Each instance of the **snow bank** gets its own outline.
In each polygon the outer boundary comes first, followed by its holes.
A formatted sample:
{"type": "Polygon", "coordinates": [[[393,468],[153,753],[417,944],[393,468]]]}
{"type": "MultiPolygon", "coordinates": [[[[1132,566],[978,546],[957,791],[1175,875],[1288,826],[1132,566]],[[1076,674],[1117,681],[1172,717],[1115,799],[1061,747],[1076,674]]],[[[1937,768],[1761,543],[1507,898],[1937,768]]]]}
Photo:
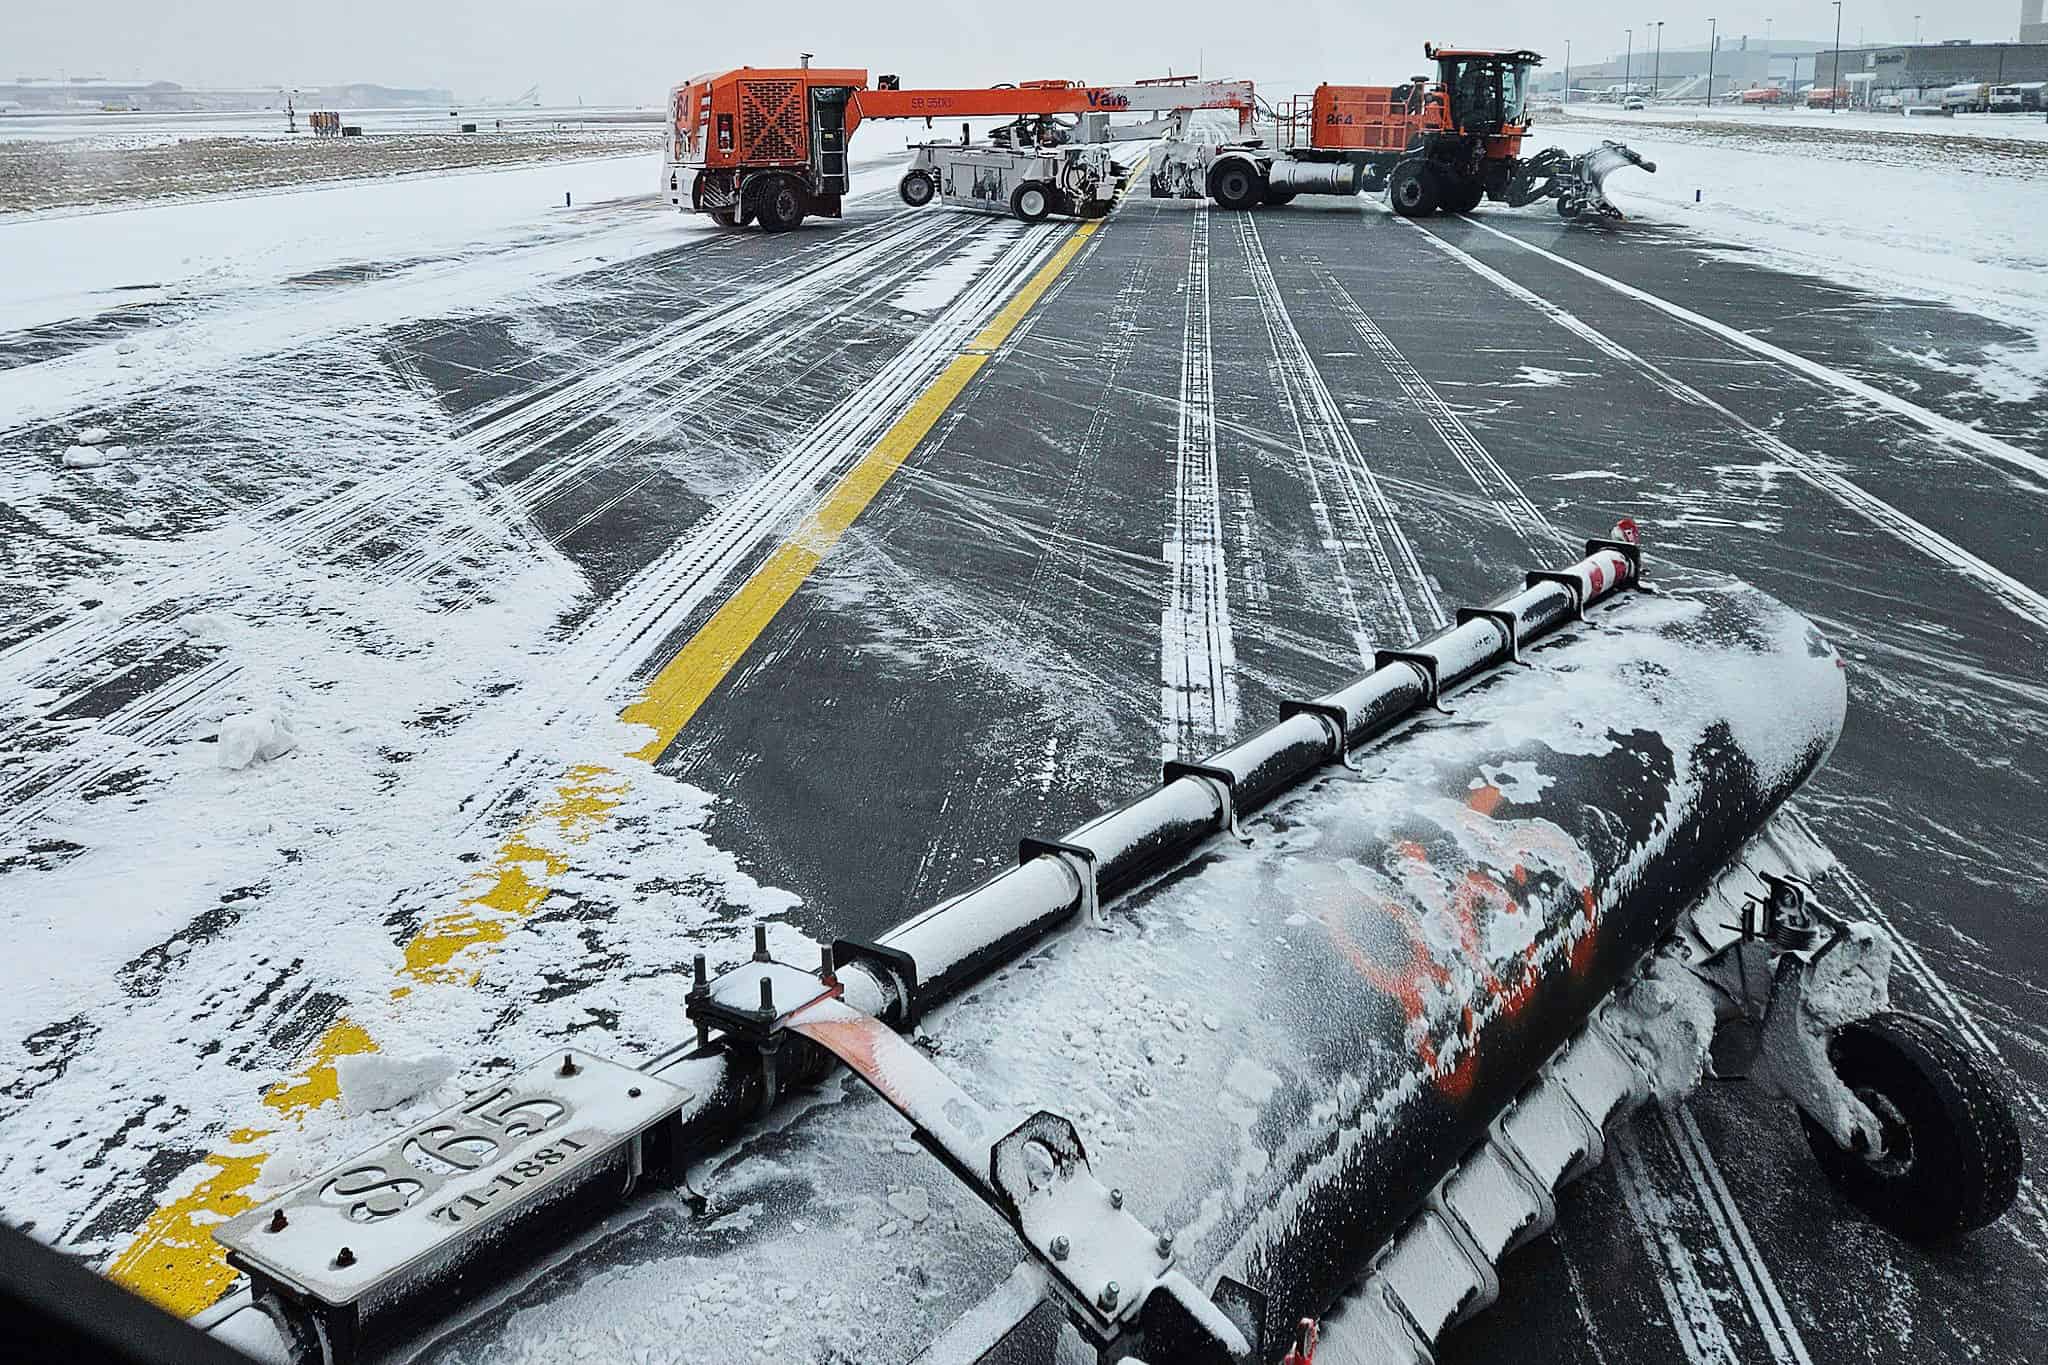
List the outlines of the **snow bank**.
{"type": "Polygon", "coordinates": [[[334,1063],[343,1112],[352,1117],[396,1107],[438,1088],[456,1073],[455,1059],[443,1054],[430,1054],[414,1058],[400,1058],[377,1052],[344,1055],[334,1063]]]}
{"type": "Polygon", "coordinates": [[[297,739],[288,719],[275,707],[266,707],[253,712],[231,717],[222,722],[218,738],[218,764],[223,769],[242,770],[259,761],[269,762],[297,747],[297,739]]]}
{"type": "Polygon", "coordinates": [[[95,468],[107,462],[108,453],[94,446],[82,444],[73,444],[60,456],[63,467],[73,469],[95,468]]]}

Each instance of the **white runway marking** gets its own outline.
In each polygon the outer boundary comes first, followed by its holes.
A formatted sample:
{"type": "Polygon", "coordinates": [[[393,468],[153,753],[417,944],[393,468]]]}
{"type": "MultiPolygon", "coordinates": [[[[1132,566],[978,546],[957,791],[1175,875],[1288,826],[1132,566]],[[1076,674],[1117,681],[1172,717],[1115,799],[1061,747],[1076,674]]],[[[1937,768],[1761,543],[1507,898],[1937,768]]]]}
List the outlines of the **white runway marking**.
{"type": "Polygon", "coordinates": [[[1208,268],[1209,212],[1194,214],[1185,288],[1183,345],[1172,518],[1161,550],[1170,582],[1161,621],[1162,759],[1194,757],[1233,735],[1237,722],[1237,690],[1219,476],[1216,453],[1208,268]]]}

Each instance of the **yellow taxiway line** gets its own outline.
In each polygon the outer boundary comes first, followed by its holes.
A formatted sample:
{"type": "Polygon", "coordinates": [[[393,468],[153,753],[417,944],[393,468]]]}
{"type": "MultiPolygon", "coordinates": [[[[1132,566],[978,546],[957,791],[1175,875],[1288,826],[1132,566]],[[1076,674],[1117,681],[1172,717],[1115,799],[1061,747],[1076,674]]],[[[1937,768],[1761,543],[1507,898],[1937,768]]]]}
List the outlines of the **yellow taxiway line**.
{"type": "MultiPolygon", "coordinates": [[[[622,713],[623,720],[649,727],[649,740],[625,758],[651,763],[660,756],[949,407],[1101,226],[1099,219],[1082,223],[831,490],[813,512],[679,650],[622,713]]],[[[478,893],[425,923],[406,945],[395,997],[404,997],[414,983],[474,981],[481,956],[538,907],[570,864],[567,850],[588,840],[624,799],[630,779],[607,765],[591,764],[572,768],[499,849],[478,893]]],[[[224,1149],[205,1158],[211,1172],[154,1211],[130,1245],[109,1266],[110,1277],[174,1312],[189,1316],[215,1303],[236,1278],[210,1228],[254,1206],[253,1192],[267,1155],[261,1142],[274,1128],[236,1129],[224,1149]]],[[[378,1049],[375,1039],[357,1023],[340,1016],[309,1051],[298,1075],[272,1086],[261,1101],[280,1120],[290,1122],[338,1098],[337,1059],[378,1049]]]]}

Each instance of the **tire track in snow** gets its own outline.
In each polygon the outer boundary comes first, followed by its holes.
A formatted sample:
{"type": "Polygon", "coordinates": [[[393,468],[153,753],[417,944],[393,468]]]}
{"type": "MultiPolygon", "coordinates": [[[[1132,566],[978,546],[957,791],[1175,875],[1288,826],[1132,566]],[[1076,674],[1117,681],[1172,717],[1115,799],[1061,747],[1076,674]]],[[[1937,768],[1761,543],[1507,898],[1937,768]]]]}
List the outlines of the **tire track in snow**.
{"type": "Polygon", "coordinates": [[[1414,221],[1400,219],[1441,252],[1513,296],[1531,305],[1602,353],[1641,372],[1660,390],[1684,403],[1714,413],[1748,443],[1836,502],[1870,521],[1888,535],[1976,584],[2007,610],[2034,626],[2048,631],[2048,598],[1839,473],[1829,462],[1801,450],[1754,425],[1723,404],[1616,341],[1557,304],[1509,278],[1414,221]]]}
{"type": "Polygon", "coordinates": [[[1161,550],[1170,582],[1161,622],[1162,758],[1169,761],[1203,754],[1235,733],[1237,722],[1236,658],[1229,609],[1229,591],[1216,446],[1208,268],[1210,216],[1206,203],[1194,212],[1184,291],[1183,337],[1172,515],[1161,550]]]}
{"type": "MultiPolygon", "coordinates": [[[[1237,214],[1237,225],[1285,394],[1306,455],[1311,444],[1322,453],[1349,520],[1359,529],[1353,540],[1364,545],[1385,611],[1379,634],[1401,647],[1449,623],[1449,618],[1372,467],[1359,446],[1347,418],[1322,377],[1287,308],[1265,251],[1253,214],[1237,214]]],[[[1371,661],[1370,643],[1361,643],[1361,658],[1371,661]]],[[[1327,510],[1317,510],[1318,526],[1325,524],[1327,510]]]]}
{"type": "MultiPolygon", "coordinates": [[[[475,559],[508,530],[525,536],[532,515],[609,460],[739,385],[754,366],[770,362],[925,265],[924,247],[944,248],[966,233],[943,234],[910,234],[907,244],[892,236],[881,259],[863,250],[799,280],[846,298],[794,327],[783,325],[772,308],[751,307],[720,315],[720,325],[690,329],[688,347],[635,347],[624,360],[570,385],[584,402],[541,400],[485,420],[465,438],[397,481],[359,484],[334,503],[315,506],[257,549],[245,579],[259,583],[283,561],[334,564],[380,537],[401,534],[425,483],[508,468],[541,452],[559,433],[545,418],[575,426],[595,421],[636,396],[628,386],[654,362],[690,376],[679,390],[657,401],[640,398],[634,419],[605,427],[596,437],[487,498],[483,505],[459,502],[452,532],[427,551],[402,552],[379,582],[428,586],[433,577],[475,559]],[[361,495],[365,486],[377,492],[377,503],[366,507],[361,495]],[[337,513],[363,514],[337,528],[337,513]]],[[[29,830],[57,805],[142,760],[143,752],[200,720],[236,670],[209,664],[199,670],[206,686],[178,686],[172,709],[154,690],[140,693],[0,786],[0,839],[29,830]]],[[[97,650],[61,659],[62,674],[87,674],[87,681],[40,710],[53,715],[107,683],[96,671],[108,653],[143,648],[135,664],[151,662],[190,644],[183,632],[146,606],[105,632],[97,650]]],[[[215,583],[177,581],[178,595],[163,606],[187,611],[234,573],[218,564],[215,583]]],[[[466,588],[442,610],[473,604],[487,589],[481,575],[472,575],[466,588]]],[[[794,303],[793,282],[770,289],[766,297],[784,305],[794,303]]],[[[27,677],[30,686],[58,681],[57,667],[27,677]]],[[[0,737],[9,743],[37,719],[33,716],[0,737]]]]}
{"type": "Polygon", "coordinates": [[[1313,266],[1317,283],[1377,360],[1382,364],[1472,480],[1493,505],[1499,521],[1513,530],[1537,563],[1547,563],[1556,550],[1571,548],[1571,543],[1504,470],[1466,424],[1361,307],[1350,293],[1320,261],[1313,266]]]}

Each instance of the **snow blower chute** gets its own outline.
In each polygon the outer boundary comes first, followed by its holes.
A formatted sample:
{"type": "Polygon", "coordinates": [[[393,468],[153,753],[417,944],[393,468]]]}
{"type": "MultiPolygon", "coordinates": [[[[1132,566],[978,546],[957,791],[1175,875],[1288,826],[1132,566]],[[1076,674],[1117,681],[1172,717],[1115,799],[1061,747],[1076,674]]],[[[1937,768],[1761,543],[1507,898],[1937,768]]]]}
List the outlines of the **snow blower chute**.
{"type": "Polygon", "coordinates": [[[871,941],[838,941],[807,962],[776,961],[761,930],[752,961],[677,966],[675,1051],[628,1068],[571,1048],[499,1077],[445,1113],[225,1223],[216,1233],[252,1287],[211,1321],[295,1361],[641,1358],[813,1362],[1147,1361],[1160,1365],[1306,1360],[1343,1337],[1346,1359],[1426,1362],[1435,1337],[1499,1293],[1498,1259],[1552,1222],[1556,1189],[1600,1160],[1607,1128],[1636,1104],[1696,1081],[1720,1023],[1719,1069],[1750,1072],[1795,1101],[1824,1170],[1877,1218],[1908,1234],[1957,1232],[1995,1218],[2015,1194],[2019,1152],[2010,1114],[1980,1066],[1926,1022],[1887,1010],[1885,939],[1823,908],[1824,854],[1780,808],[1823,764],[1845,719],[1841,661],[1807,621],[1752,588],[1706,577],[1645,584],[1638,544],[1620,535],[1519,586],[1328,695],[1285,705],[1277,722],[1201,762],[1169,762],[1160,787],[1059,837],[1023,839],[1014,866],[871,941]]]}

